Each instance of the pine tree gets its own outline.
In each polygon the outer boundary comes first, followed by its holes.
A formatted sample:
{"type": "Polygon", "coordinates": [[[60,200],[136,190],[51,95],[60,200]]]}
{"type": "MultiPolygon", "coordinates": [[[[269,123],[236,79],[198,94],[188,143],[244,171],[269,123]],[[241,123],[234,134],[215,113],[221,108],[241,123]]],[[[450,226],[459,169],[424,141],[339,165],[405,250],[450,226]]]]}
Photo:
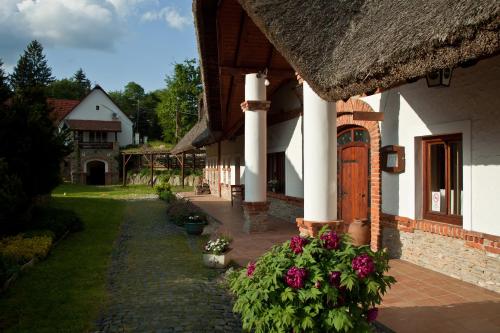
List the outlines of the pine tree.
{"type": "Polygon", "coordinates": [[[89,79],[86,76],[82,68],[81,68],[77,70],[73,76],[73,81],[77,84],[78,88],[79,99],[83,99],[90,91],[91,87],[91,83],[89,79]]]}
{"type": "Polygon", "coordinates": [[[15,93],[17,93],[27,89],[35,89],[46,86],[54,80],[51,69],[47,64],[47,61],[44,54],[42,45],[34,39],[27,47],[23,54],[20,58],[10,78],[10,83],[15,93]]]}
{"type": "Polygon", "coordinates": [[[8,84],[8,78],[3,68],[3,63],[1,59],[0,60],[0,104],[2,104],[10,95],[10,90],[8,84]]]}

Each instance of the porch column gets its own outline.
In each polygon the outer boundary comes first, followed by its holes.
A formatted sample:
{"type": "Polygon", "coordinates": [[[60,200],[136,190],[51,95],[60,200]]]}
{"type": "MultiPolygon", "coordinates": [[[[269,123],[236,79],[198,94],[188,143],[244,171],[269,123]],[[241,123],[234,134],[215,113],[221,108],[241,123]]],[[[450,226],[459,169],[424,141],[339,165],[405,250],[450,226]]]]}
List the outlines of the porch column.
{"type": "Polygon", "coordinates": [[[264,231],[267,229],[267,213],[269,206],[267,199],[267,155],[267,124],[266,120],[267,114],[270,104],[266,99],[265,75],[253,73],[245,75],[245,100],[241,105],[242,109],[245,113],[245,198],[243,205],[245,223],[244,230],[246,233],[264,231]]]}
{"type": "Polygon", "coordinates": [[[303,131],[304,149],[303,153],[304,163],[304,218],[297,218],[297,224],[301,234],[315,236],[324,225],[328,225],[333,229],[341,231],[341,222],[337,220],[337,146],[336,123],[336,112],[335,103],[322,100],[304,80],[303,89],[304,126],[303,131]]]}

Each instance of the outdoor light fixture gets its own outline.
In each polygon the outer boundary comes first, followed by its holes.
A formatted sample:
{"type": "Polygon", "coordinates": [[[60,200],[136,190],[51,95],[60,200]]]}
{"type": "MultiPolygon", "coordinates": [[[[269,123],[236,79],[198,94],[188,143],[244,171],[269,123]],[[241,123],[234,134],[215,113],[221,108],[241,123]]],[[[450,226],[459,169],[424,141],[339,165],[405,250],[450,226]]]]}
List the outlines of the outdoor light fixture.
{"type": "Polygon", "coordinates": [[[266,77],[265,81],[265,85],[266,87],[270,85],[270,82],[266,77]]]}
{"type": "Polygon", "coordinates": [[[440,86],[449,87],[450,85],[451,78],[452,74],[452,68],[445,68],[443,69],[438,70],[428,73],[426,76],[427,83],[428,87],[436,87],[440,86]]]}

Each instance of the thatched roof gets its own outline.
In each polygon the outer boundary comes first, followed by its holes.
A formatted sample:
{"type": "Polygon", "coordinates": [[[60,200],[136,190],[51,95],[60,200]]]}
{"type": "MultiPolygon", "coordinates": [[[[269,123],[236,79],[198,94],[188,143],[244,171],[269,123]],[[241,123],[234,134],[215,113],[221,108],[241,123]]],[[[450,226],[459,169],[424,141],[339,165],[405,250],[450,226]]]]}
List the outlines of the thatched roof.
{"type": "Polygon", "coordinates": [[[433,70],[457,65],[497,54],[500,49],[500,2],[496,0],[421,0],[417,1],[399,0],[311,0],[307,1],[285,0],[238,0],[251,18],[278,50],[319,95],[326,99],[333,101],[381,88],[389,88],[401,83],[421,77],[433,70]]]}
{"type": "Polygon", "coordinates": [[[203,100],[200,99],[199,104],[199,119],[195,125],[189,130],[170,151],[170,153],[175,155],[183,152],[187,152],[195,150],[200,147],[216,142],[218,138],[216,134],[211,131],[208,126],[208,120],[207,113],[203,105],[203,100]]]}

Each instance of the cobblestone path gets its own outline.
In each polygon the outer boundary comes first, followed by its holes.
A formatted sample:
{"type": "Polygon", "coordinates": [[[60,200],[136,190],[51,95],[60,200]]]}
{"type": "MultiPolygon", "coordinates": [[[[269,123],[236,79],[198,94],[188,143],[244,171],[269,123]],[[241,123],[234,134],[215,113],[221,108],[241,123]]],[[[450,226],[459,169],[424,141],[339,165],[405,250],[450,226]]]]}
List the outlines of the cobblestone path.
{"type": "Polygon", "coordinates": [[[124,222],[122,226],[121,235],[115,247],[109,279],[110,301],[97,325],[99,332],[240,332],[241,325],[237,317],[232,313],[230,299],[222,288],[215,281],[221,275],[217,271],[206,268],[202,265],[201,253],[202,239],[196,236],[187,236],[182,229],[166,221],[166,205],[160,200],[136,200],[127,202],[124,222]]]}

